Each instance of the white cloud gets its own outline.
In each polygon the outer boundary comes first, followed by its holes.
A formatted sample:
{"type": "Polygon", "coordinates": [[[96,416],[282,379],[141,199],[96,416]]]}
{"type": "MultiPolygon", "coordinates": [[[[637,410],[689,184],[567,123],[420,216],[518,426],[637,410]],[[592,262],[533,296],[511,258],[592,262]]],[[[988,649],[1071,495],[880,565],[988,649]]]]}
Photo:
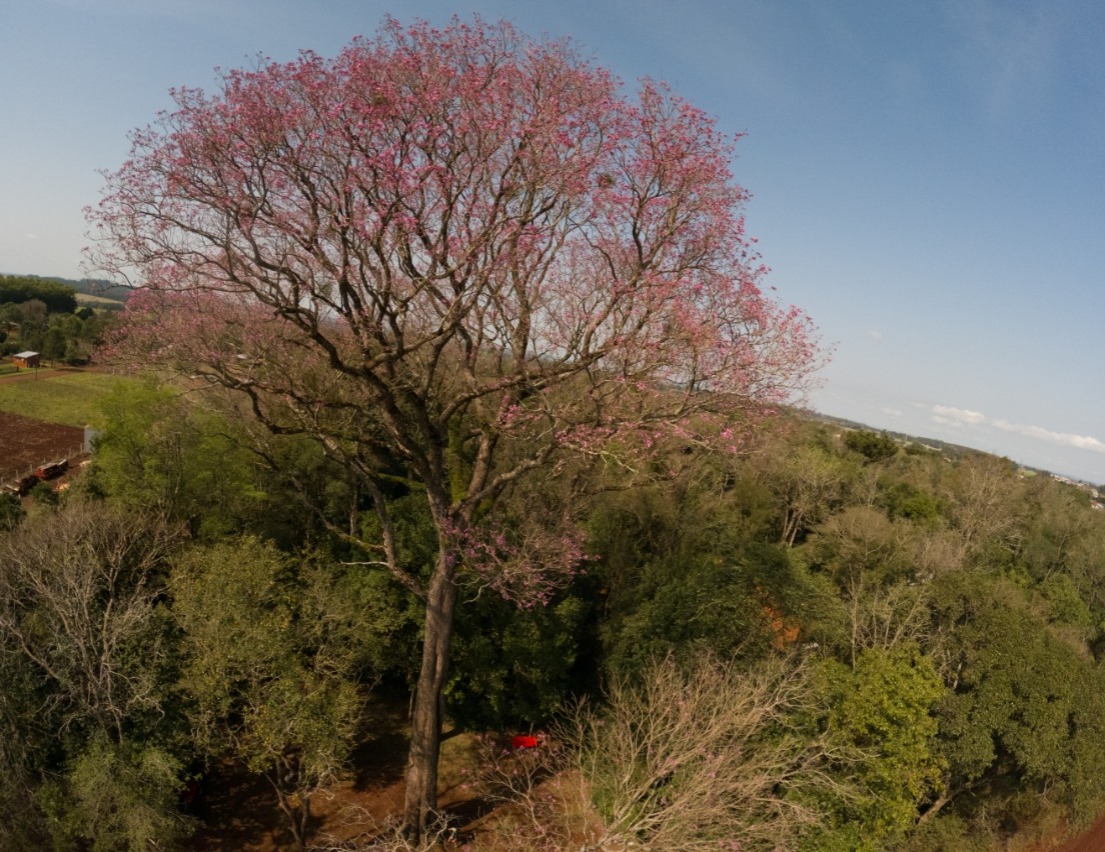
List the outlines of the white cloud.
{"type": "Polygon", "coordinates": [[[1105,443],[1093,437],[1051,431],[1035,426],[1026,426],[1012,423],[1002,420],[994,420],[991,425],[1001,430],[1052,443],[1105,454],[1105,443]]]}
{"type": "Polygon", "coordinates": [[[25,238],[29,240],[36,240],[38,239],[38,235],[33,233],[27,233],[29,234],[25,234],[25,238]]]}
{"type": "Polygon", "coordinates": [[[866,336],[870,339],[881,342],[884,338],[884,335],[882,331],[877,329],[873,329],[866,332],[866,336]]]}
{"type": "Polygon", "coordinates": [[[904,412],[902,410],[888,407],[884,407],[879,410],[883,413],[893,417],[898,417],[902,416],[904,412]]]}
{"type": "Polygon", "coordinates": [[[980,426],[986,424],[1003,431],[1054,444],[1105,454],[1105,442],[1090,436],[1083,436],[1052,431],[1041,427],[1017,424],[1001,419],[989,420],[986,416],[979,412],[947,406],[932,405],[932,419],[939,424],[957,427],[964,426],[980,426]]]}
{"type": "Polygon", "coordinates": [[[987,419],[982,413],[974,411],[939,405],[933,405],[933,420],[943,424],[966,425],[979,425],[985,423],[987,419]]]}

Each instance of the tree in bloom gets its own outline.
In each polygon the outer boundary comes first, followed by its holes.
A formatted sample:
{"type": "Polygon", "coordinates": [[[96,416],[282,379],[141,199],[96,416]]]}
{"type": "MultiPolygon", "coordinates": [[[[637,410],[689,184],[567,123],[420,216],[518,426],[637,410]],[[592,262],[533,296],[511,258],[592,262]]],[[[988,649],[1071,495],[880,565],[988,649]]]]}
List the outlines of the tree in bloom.
{"type": "Polygon", "coordinates": [[[187,88],[175,92],[176,109],[133,135],[131,158],[108,178],[104,199],[88,214],[96,241],[93,265],[135,283],[118,350],[243,394],[257,420],[276,433],[311,435],[356,476],[378,515],[379,541],[360,541],[425,603],[424,649],[413,712],[405,820],[417,832],[434,809],[441,705],[458,584],[473,577],[524,603],[538,602],[584,555],[573,501],[555,500],[547,482],[575,482],[598,465],[644,473],[666,464],[674,444],[736,452],[748,427],[772,407],[800,392],[817,357],[809,323],[801,311],[776,306],[758,287],[764,271],[739,213],[747,194],[731,180],[731,145],[708,117],[659,84],[645,81],[631,98],[607,71],[584,60],[565,42],[529,40],[506,23],[460,22],[438,29],[388,20],[375,38],[356,40],[331,61],[306,52],[295,61],[226,73],[214,95],[187,88]],[[437,563],[424,583],[398,557],[389,502],[398,477],[426,500],[437,537],[437,563]]]}

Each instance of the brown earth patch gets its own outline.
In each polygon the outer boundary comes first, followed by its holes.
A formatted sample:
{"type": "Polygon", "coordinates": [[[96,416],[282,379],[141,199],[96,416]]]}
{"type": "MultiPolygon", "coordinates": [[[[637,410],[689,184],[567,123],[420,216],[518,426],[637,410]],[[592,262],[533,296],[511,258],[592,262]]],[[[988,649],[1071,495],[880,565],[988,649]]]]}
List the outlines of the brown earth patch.
{"type": "Polygon", "coordinates": [[[80,453],[84,440],[83,428],[50,423],[0,411],[0,485],[32,472],[38,465],[74,456],[80,453]]]}
{"type": "Polygon", "coordinates": [[[1071,839],[1066,843],[1058,848],[1058,852],[1102,852],[1105,848],[1105,813],[1096,822],[1083,833],[1071,839]]]}
{"type": "MultiPolygon", "coordinates": [[[[388,730],[357,749],[353,762],[355,768],[343,779],[316,793],[311,800],[311,840],[326,849],[355,848],[381,838],[396,824],[403,811],[403,770],[407,755],[407,736],[397,730],[388,730]]],[[[193,852],[291,852],[296,848],[284,814],[277,807],[272,788],[262,779],[230,760],[213,767],[203,785],[203,797],[194,814],[202,823],[185,848],[193,852]]],[[[443,742],[439,806],[451,824],[457,825],[456,838],[464,837],[465,826],[491,810],[464,786],[464,767],[470,759],[470,736],[463,735],[443,742]]],[[[462,842],[442,842],[442,851],[459,849],[462,842]]]]}
{"type": "MultiPolygon", "coordinates": [[[[388,713],[377,706],[370,736],[352,755],[351,769],[341,780],[311,796],[311,847],[329,850],[365,848],[389,836],[402,814],[404,790],[403,776],[408,746],[405,719],[397,706],[388,713]]],[[[230,760],[212,766],[203,787],[202,800],[193,814],[201,821],[198,831],[183,847],[190,852],[293,852],[295,847],[284,816],[279,812],[273,792],[262,779],[230,760]]],[[[526,842],[514,829],[510,805],[486,800],[468,781],[480,757],[479,737],[471,733],[453,730],[443,738],[439,782],[439,808],[449,829],[443,829],[436,849],[440,852],[468,850],[487,852],[515,852],[539,847],[526,842]]],[[[556,791],[554,777],[548,790],[556,791]]],[[[402,848],[385,843],[380,848],[402,848]]],[[[582,838],[572,849],[584,846],[582,838]]]]}

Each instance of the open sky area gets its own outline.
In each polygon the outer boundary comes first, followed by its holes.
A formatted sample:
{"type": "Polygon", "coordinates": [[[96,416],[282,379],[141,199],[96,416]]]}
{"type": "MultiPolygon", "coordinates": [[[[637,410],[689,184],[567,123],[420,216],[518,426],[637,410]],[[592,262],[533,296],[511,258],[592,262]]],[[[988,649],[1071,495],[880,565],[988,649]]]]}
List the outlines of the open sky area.
{"type": "Polygon", "coordinates": [[[217,70],[295,57],[302,48],[332,57],[356,35],[374,33],[385,15],[445,24],[452,15],[510,19],[527,34],[566,37],[632,87],[641,76],[660,79],[714,116],[725,133],[744,133],[733,168],[737,181],[753,194],[746,212],[780,302],[796,304],[812,316],[833,356],[808,404],[816,410],[884,428],[961,443],[1038,467],[1105,484],[1105,5],[1095,0],[935,0],[895,4],[877,0],[400,0],[3,0],[0,17],[0,272],[82,278],[83,208],[99,200],[102,169],[117,169],[129,151],[128,133],[172,106],[171,87],[217,88],[217,70]]]}

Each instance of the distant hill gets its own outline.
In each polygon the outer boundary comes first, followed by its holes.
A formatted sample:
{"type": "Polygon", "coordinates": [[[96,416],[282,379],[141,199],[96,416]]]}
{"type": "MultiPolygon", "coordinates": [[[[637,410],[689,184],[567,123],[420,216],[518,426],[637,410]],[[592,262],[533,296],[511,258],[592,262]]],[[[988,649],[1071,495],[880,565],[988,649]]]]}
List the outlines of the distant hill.
{"type": "Polygon", "coordinates": [[[18,274],[16,277],[60,284],[73,288],[79,294],[83,294],[90,298],[86,299],[77,298],[79,302],[105,308],[121,308],[129,296],[132,289],[106,280],[88,278],[76,280],[53,276],[44,276],[29,274],[18,274]]]}
{"type": "MultiPolygon", "coordinates": [[[[993,455],[979,449],[947,442],[936,438],[920,437],[884,429],[878,429],[859,422],[807,410],[802,414],[809,419],[833,425],[845,429],[872,431],[887,435],[902,444],[918,445],[940,453],[947,458],[957,459],[967,455],[993,455]]],[[[1105,485],[1099,485],[1086,480],[1058,475],[1051,471],[1017,462],[1017,466],[1024,471],[1062,479],[1081,485],[1095,487],[1105,492],[1105,485]]]]}
{"type": "Polygon", "coordinates": [[[72,287],[80,293],[84,293],[88,295],[124,302],[128,299],[132,288],[116,284],[108,280],[87,278],[76,280],[57,277],[27,276],[25,277],[42,277],[46,280],[59,282],[72,287]]]}
{"type": "Polygon", "coordinates": [[[973,448],[944,441],[935,438],[921,437],[884,429],[880,429],[855,421],[811,411],[804,413],[810,419],[834,425],[846,429],[871,431],[886,435],[903,444],[917,444],[939,452],[951,458],[958,458],[965,454],[975,454],[983,452],[973,448]]]}

